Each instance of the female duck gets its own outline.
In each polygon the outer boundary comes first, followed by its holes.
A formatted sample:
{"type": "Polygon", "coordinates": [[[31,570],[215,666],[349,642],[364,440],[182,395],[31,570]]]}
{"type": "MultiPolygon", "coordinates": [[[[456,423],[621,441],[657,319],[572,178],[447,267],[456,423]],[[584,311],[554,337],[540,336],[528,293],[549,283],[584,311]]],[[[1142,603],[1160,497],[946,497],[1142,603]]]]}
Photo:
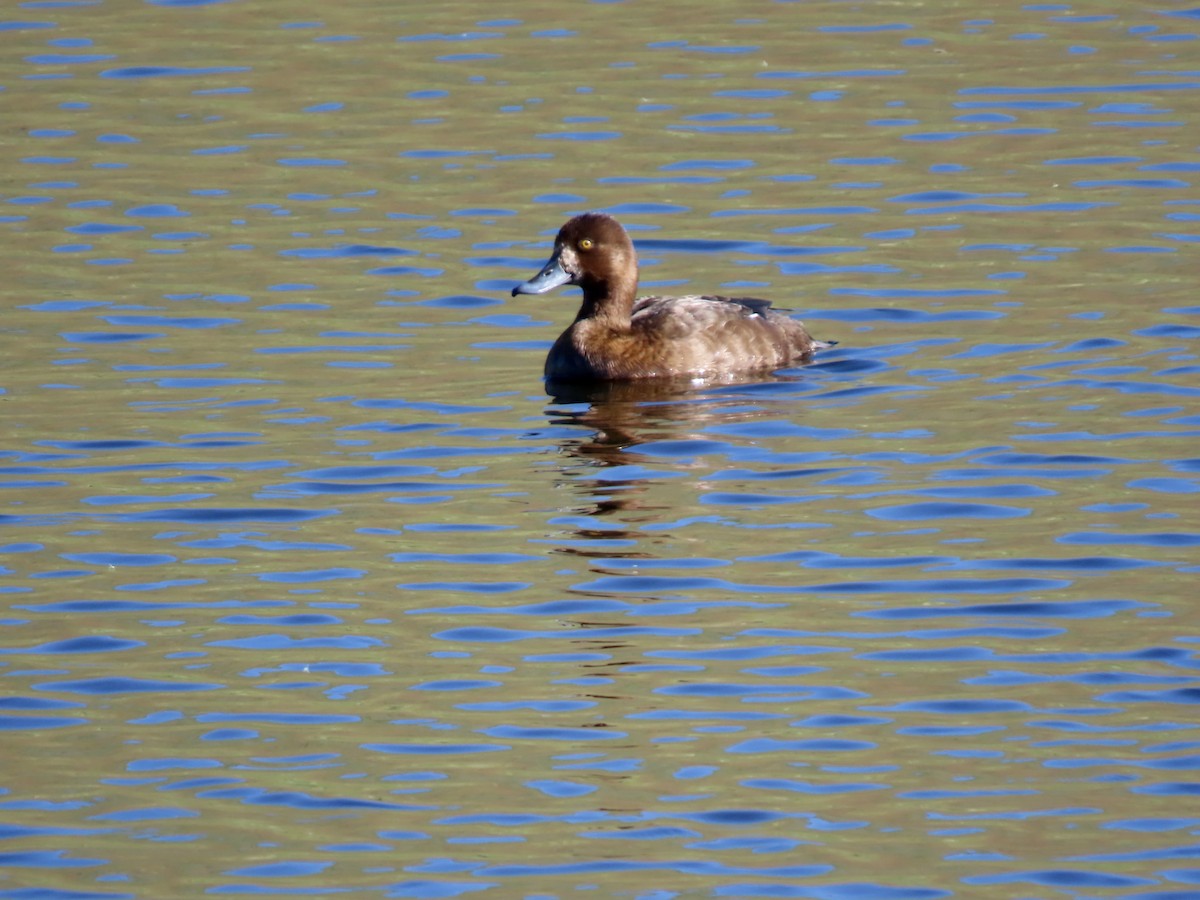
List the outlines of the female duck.
{"type": "Polygon", "coordinates": [[[773,369],[810,357],[813,351],[831,344],[813,339],[801,322],[771,308],[768,300],[714,296],[637,297],[638,267],[634,246],[624,229],[612,216],[589,212],[571,219],[559,230],[550,259],[535,277],[513,288],[512,294],[540,294],[567,283],[583,288],[582,306],[573,322],[557,340],[548,354],[544,371],[548,379],[571,381],[608,381],[666,377],[718,378],[773,369]]]}

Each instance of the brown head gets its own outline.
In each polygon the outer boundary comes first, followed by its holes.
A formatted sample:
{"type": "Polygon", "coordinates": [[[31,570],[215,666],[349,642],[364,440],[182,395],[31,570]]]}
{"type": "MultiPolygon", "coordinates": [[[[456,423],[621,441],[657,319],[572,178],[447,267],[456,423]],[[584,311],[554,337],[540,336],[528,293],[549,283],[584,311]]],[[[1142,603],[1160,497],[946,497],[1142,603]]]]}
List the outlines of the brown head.
{"type": "Polygon", "coordinates": [[[512,294],[541,294],[565,284],[578,285],[583,289],[585,299],[578,318],[588,318],[608,311],[627,318],[637,289],[637,257],[632,242],[622,226],[611,216],[601,213],[586,213],[574,217],[564,224],[557,235],[552,255],[540,272],[529,280],[513,288],[512,294]]]}

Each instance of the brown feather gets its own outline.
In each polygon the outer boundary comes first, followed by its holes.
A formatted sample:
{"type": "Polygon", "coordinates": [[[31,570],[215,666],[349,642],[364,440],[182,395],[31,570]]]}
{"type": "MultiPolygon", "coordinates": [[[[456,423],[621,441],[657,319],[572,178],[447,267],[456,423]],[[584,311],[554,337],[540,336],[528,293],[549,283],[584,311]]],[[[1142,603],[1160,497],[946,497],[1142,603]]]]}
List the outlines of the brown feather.
{"type": "Polygon", "coordinates": [[[559,231],[551,260],[537,277],[514,289],[514,293],[539,293],[563,283],[578,284],[583,290],[583,301],[575,320],[554,344],[546,359],[545,376],[557,380],[620,380],[686,376],[712,378],[775,369],[810,357],[813,351],[830,345],[813,339],[802,323],[771,307],[770,300],[716,296],[636,297],[638,280],[637,255],[626,232],[614,218],[600,213],[588,213],[569,220],[559,231]]]}

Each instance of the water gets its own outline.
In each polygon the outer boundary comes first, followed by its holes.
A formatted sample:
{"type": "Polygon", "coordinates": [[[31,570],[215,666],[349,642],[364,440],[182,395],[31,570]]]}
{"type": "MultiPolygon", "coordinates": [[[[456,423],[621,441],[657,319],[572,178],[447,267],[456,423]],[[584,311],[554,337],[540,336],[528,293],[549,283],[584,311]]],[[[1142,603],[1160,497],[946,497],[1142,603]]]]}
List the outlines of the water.
{"type": "Polygon", "coordinates": [[[5,350],[0,392],[0,898],[148,898],[234,895],[769,897],[887,900],[1199,896],[1200,631],[1194,627],[1200,492],[1196,279],[1197,13],[1169,7],[709,3],[688,13],[624,3],[401,6],[353,0],[335,5],[203,3],[19,3],[0,22],[4,168],[5,350]],[[583,208],[614,212],[636,238],[648,290],[729,290],[772,298],[839,345],[807,365],[747,384],[561,390],[539,380],[545,350],[573,313],[574,295],[510,299],[508,289],[537,270],[560,223],[583,208]]]}

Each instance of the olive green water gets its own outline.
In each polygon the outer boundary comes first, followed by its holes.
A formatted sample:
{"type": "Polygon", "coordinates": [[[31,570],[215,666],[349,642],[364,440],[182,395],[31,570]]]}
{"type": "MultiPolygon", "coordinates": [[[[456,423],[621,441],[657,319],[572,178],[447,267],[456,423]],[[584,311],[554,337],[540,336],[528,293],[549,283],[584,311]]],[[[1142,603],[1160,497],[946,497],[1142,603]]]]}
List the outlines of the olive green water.
{"type": "Polygon", "coordinates": [[[18,4],[0,16],[3,356],[0,391],[0,897],[191,897],[220,895],[767,896],[842,898],[1184,897],[1196,889],[1197,714],[1198,378],[1196,15],[1172,6],[823,3],[304,4],[278,2],[18,4]],[[576,295],[510,298],[508,288],[537,270],[561,221],[586,208],[615,213],[637,239],[647,287],[766,295],[839,345],[811,366],[749,385],[548,396],[539,377],[546,348],[572,315],[576,295]]]}

